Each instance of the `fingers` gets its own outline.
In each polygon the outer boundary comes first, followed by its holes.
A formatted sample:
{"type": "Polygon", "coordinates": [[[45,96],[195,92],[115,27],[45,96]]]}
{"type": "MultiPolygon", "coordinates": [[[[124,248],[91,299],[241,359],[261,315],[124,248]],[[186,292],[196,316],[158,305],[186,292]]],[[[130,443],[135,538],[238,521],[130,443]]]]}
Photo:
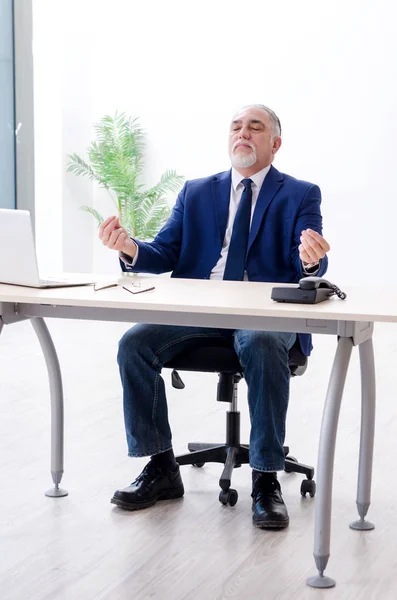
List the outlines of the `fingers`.
{"type": "Polygon", "coordinates": [[[112,216],[110,217],[109,217],[104,221],[101,224],[99,228],[99,235],[100,239],[102,239],[104,230],[111,222],[117,218],[118,217],[112,216]]]}
{"type": "Polygon", "coordinates": [[[124,250],[126,243],[129,239],[128,233],[125,228],[120,225],[120,219],[116,216],[111,216],[102,223],[99,229],[99,237],[104,245],[109,248],[120,252],[124,250]]]}
{"type": "Polygon", "coordinates": [[[322,258],[323,258],[321,248],[318,243],[313,240],[310,236],[304,234],[306,233],[302,231],[301,239],[301,243],[299,247],[300,254],[304,253],[310,260],[302,259],[306,262],[316,262],[322,258]]]}
{"type": "Polygon", "coordinates": [[[299,247],[299,252],[300,258],[303,262],[308,263],[313,263],[318,262],[319,259],[311,249],[306,247],[302,243],[299,247]]]}
{"type": "Polygon", "coordinates": [[[118,217],[112,216],[114,217],[110,217],[104,221],[100,227],[99,233],[99,237],[104,245],[108,246],[111,236],[114,231],[123,230],[125,233],[125,228],[121,227],[120,222],[118,217]]]}
{"type": "Polygon", "coordinates": [[[124,228],[120,227],[114,230],[110,235],[107,245],[110,249],[113,249],[118,251],[122,251],[126,240],[128,236],[124,228]]]}
{"type": "Polygon", "coordinates": [[[299,247],[300,258],[305,262],[317,262],[323,258],[330,248],[328,242],[318,233],[309,229],[303,231],[300,239],[301,243],[299,247]]]}
{"type": "Polygon", "coordinates": [[[313,240],[319,244],[319,245],[324,251],[326,253],[330,250],[330,246],[323,236],[322,236],[317,232],[311,229],[308,229],[304,231],[303,230],[302,235],[305,234],[309,237],[308,238],[313,240]]]}
{"type": "Polygon", "coordinates": [[[325,254],[320,245],[314,239],[307,235],[302,235],[301,240],[302,245],[304,250],[311,258],[311,262],[315,262],[322,258],[325,254]]]}

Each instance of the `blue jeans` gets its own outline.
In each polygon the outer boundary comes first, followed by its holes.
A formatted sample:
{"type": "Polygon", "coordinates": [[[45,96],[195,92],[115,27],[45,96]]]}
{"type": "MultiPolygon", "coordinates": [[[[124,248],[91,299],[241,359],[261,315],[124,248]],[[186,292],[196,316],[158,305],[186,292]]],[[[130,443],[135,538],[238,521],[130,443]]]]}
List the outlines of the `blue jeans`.
{"type": "Polygon", "coordinates": [[[176,355],[209,339],[214,340],[228,338],[232,341],[242,367],[248,388],[248,399],[251,424],[250,445],[250,466],[259,471],[275,471],[284,469],[284,454],[283,450],[286,416],[288,406],[290,373],[288,363],[288,353],[296,338],[296,333],[286,333],[243,330],[224,330],[220,329],[178,326],[138,324],[125,333],[119,344],[118,361],[123,389],[124,415],[129,456],[141,457],[160,453],[172,448],[172,437],[169,423],[164,381],[161,375],[162,366],[176,355]]]}

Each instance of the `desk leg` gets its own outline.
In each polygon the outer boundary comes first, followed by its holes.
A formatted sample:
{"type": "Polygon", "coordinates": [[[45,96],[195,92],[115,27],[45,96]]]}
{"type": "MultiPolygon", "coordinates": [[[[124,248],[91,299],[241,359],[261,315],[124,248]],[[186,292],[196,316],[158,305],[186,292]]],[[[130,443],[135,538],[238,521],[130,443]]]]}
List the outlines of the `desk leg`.
{"type": "Polygon", "coordinates": [[[356,503],[360,519],[351,523],[350,528],[357,530],[371,530],[376,526],[372,523],[364,519],[370,506],[371,492],[372,468],[374,439],[375,419],[375,401],[376,395],[374,358],[372,338],[359,345],[361,374],[362,398],[361,426],[357,498],[356,503]]]}
{"type": "Polygon", "coordinates": [[[336,437],[338,421],[342,397],[353,345],[352,338],[340,338],[338,344],[329,383],[323,415],[319,447],[318,463],[314,545],[314,558],[319,574],[307,579],[307,584],[312,587],[319,588],[326,588],[335,586],[335,580],[323,574],[330,555],[330,538],[333,472],[336,437]]]}
{"type": "Polygon", "coordinates": [[[45,358],[48,374],[50,387],[51,407],[51,474],[55,487],[45,492],[45,496],[56,497],[66,496],[69,492],[59,487],[63,473],[63,446],[64,438],[63,434],[64,424],[64,412],[62,378],[60,367],[55,347],[44,319],[40,317],[31,318],[32,325],[38,338],[45,358]]]}

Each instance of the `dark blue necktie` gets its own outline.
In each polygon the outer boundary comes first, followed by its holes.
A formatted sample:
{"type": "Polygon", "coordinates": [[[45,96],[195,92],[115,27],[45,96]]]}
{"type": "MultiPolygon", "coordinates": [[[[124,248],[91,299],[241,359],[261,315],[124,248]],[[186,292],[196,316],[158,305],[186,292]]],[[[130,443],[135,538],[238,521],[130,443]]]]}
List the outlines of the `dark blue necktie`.
{"type": "Polygon", "coordinates": [[[243,179],[241,183],[245,186],[241,198],[235,218],[227,258],[223,279],[226,280],[244,280],[245,262],[247,250],[250,227],[252,203],[252,191],[251,187],[252,179],[243,179]]]}

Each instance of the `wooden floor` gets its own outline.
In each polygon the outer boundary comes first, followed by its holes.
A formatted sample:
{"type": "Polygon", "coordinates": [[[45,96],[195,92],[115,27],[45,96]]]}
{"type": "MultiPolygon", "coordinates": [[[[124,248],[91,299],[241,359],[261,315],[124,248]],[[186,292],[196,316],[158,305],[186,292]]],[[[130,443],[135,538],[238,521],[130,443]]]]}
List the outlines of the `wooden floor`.
{"type": "MultiPolygon", "coordinates": [[[[126,325],[53,320],[49,324],[57,347],[64,377],[66,414],[66,460],[63,484],[70,496],[56,500],[43,496],[49,485],[49,400],[45,366],[35,334],[28,321],[4,328],[0,338],[0,600],[135,600],[142,599],[181,600],[261,599],[268,600],[313,599],[385,600],[396,598],[397,542],[397,470],[394,458],[397,423],[397,327],[378,326],[375,336],[379,400],[372,505],[369,516],[376,524],[375,530],[365,533],[350,531],[347,524],[355,517],[355,494],[359,429],[359,376],[357,354],[355,350],[341,413],[334,482],[332,541],[328,574],[337,578],[337,587],[323,592],[305,587],[305,578],[315,571],[312,557],[314,500],[299,497],[301,476],[282,474],[280,478],[290,514],[290,528],[280,532],[257,531],[251,524],[250,471],[246,465],[234,472],[234,484],[240,495],[236,507],[222,507],[218,501],[219,465],[181,468],[186,490],[184,499],[161,503],[151,509],[132,513],[122,511],[108,502],[115,488],[128,485],[147,460],[127,458],[122,417],[121,392],[115,358],[118,340],[126,325]]],[[[293,453],[304,462],[316,464],[321,413],[336,340],[318,336],[307,374],[293,380],[287,437],[293,453]]],[[[169,390],[170,415],[176,452],[183,452],[188,441],[223,441],[224,432],[224,406],[215,402],[216,376],[185,374],[186,390],[169,390]]],[[[245,383],[240,392],[244,439],[248,432],[245,383]]],[[[166,374],[168,389],[171,378],[166,374]]]]}

